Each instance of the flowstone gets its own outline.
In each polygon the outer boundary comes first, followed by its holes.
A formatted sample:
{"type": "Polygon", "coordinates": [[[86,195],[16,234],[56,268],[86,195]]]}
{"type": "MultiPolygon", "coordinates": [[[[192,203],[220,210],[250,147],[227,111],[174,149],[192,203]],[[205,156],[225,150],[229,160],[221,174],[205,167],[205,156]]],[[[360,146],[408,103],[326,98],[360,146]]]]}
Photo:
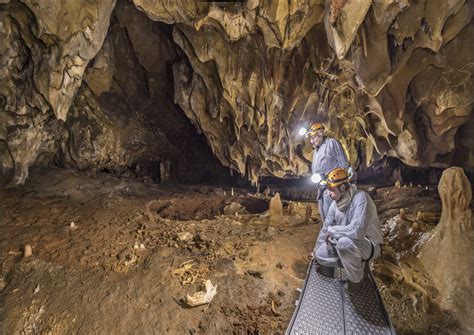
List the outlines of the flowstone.
{"type": "Polygon", "coordinates": [[[438,188],[442,203],[442,211],[441,218],[430,239],[426,242],[420,257],[423,264],[432,277],[440,292],[440,305],[444,308],[453,311],[469,332],[474,331],[474,292],[472,288],[474,281],[474,233],[472,217],[472,212],[470,205],[472,198],[471,185],[462,168],[454,167],[445,170],[439,183],[438,188]]]}

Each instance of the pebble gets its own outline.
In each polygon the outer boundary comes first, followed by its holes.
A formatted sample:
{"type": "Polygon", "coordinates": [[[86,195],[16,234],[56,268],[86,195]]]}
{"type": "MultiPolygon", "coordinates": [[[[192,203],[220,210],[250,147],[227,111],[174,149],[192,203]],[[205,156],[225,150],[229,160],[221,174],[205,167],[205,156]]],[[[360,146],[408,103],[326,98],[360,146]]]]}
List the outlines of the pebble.
{"type": "Polygon", "coordinates": [[[32,256],[32,247],[28,244],[27,243],[24,247],[24,252],[23,256],[26,258],[32,256]]]}

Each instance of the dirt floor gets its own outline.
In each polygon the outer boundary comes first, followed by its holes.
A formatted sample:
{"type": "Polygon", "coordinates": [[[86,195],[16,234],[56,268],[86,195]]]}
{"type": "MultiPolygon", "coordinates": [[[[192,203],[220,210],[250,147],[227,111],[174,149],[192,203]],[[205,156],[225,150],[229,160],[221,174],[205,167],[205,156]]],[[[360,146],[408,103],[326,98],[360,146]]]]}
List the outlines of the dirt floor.
{"type": "MultiPolygon", "coordinates": [[[[147,184],[106,174],[98,174],[94,179],[73,170],[48,169],[33,169],[28,184],[22,189],[0,191],[0,334],[63,334],[67,333],[130,334],[283,334],[290,319],[306,273],[308,257],[321,226],[314,203],[283,201],[283,217],[275,218],[267,214],[269,196],[250,194],[248,190],[201,186],[182,186],[147,184]],[[209,279],[217,288],[217,293],[211,303],[192,308],[186,305],[184,298],[200,290],[203,282],[209,279]],[[32,247],[32,256],[24,258],[25,244],[32,247]]],[[[376,200],[387,244],[384,249],[385,259],[374,264],[374,272],[390,315],[398,334],[458,334],[462,332],[448,314],[439,310],[436,303],[437,292],[416,258],[421,241],[426,240],[437,219],[416,217],[418,211],[440,213],[440,203],[436,188],[410,187],[366,188],[376,200]]]]}

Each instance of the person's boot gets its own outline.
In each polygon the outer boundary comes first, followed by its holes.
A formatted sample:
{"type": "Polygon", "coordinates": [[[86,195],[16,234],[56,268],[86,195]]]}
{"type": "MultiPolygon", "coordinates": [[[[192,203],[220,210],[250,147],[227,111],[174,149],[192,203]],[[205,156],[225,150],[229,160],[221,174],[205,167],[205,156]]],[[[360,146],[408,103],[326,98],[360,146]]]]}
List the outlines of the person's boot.
{"type": "Polygon", "coordinates": [[[334,267],[330,267],[319,265],[318,266],[316,269],[317,272],[322,275],[326,277],[333,278],[334,278],[334,267]]]}
{"type": "Polygon", "coordinates": [[[364,273],[363,277],[361,281],[357,283],[349,281],[349,279],[345,284],[344,282],[344,287],[347,293],[350,294],[356,294],[361,289],[363,282],[367,277],[370,271],[369,263],[367,260],[364,265],[364,273]]]}
{"type": "Polygon", "coordinates": [[[348,281],[344,283],[344,288],[347,293],[351,295],[358,293],[362,287],[363,281],[356,283],[348,280],[348,281]]]}

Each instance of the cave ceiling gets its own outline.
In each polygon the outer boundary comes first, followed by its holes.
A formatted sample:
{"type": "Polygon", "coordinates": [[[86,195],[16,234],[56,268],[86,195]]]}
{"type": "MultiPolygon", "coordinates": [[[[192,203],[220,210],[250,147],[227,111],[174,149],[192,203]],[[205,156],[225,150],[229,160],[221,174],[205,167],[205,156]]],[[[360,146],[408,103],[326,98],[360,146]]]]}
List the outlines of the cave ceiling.
{"type": "Polygon", "coordinates": [[[261,176],[294,177],[308,174],[311,149],[297,133],[298,129],[315,121],[324,122],[332,134],[341,141],[353,165],[361,170],[386,157],[395,157],[412,166],[448,167],[455,164],[474,171],[474,144],[473,89],[474,49],[473,2],[460,0],[380,0],[286,1],[252,0],[241,2],[154,1],[150,0],[116,1],[3,1],[0,5],[0,173],[5,183],[16,185],[25,183],[30,165],[51,163],[83,169],[153,169],[149,162],[168,161],[174,165],[178,176],[212,165],[204,143],[192,135],[199,132],[221,164],[255,181],[261,176]]]}

